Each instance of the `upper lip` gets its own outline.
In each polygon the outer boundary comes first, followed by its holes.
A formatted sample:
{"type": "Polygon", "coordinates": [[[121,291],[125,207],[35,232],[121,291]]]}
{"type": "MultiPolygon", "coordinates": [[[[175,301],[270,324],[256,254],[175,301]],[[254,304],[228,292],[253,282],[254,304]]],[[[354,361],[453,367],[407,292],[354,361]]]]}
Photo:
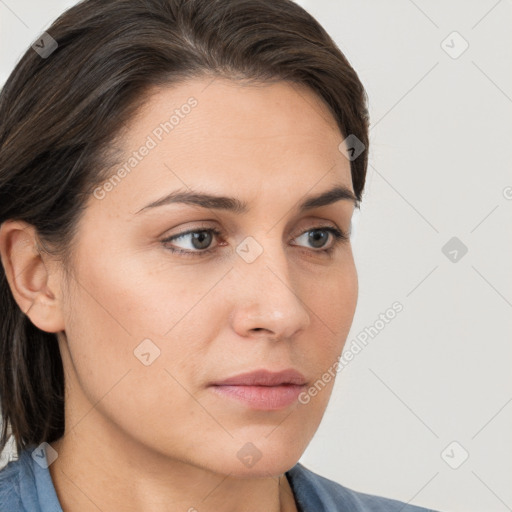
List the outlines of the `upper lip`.
{"type": "Polygon", "coordinates": [[[213,385],[220,385],[271,386],[276,386],[285,384],[304,385],[306,381],[305,377],[299,372],[296,370],[291,368],[276,372],[273,372],[265,369],[261,369],[233,376],[221,381],[214,382],[213,385]]]}

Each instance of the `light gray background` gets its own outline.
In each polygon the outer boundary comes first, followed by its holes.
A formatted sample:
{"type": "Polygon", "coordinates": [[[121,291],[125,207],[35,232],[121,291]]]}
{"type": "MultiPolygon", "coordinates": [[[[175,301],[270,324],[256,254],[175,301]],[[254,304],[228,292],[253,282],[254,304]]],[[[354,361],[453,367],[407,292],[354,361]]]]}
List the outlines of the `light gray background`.
{"type": "MultiPolygon", "coordinates": [[[[449,512],[512,511],[512,365],[512,271],[512,178],[512,0],[433,0],[298,0],[331,34],[356,70],[369,94],[371,119],[370,160],[366,190],[353,241],[360,286],[358,307],[346,346],[398,300],[404,307],[340,373],[322,425],[301,460],[309,468],[351,488],[449,512]],[[469,249],[453,263],[441,250],[455,236],[469,249]],[[457,31],[470,47],[457,58],[452,58],[464,43],[453,32],[457,31]]],[[[72,1],[0,0],[0,85],[5,80],[24,51],[72,1]]]]}

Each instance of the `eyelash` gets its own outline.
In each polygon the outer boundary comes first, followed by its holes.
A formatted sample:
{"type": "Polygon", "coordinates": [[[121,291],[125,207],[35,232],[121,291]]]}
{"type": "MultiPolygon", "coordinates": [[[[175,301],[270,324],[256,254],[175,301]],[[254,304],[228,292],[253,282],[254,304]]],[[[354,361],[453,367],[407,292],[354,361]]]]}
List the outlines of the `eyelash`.
{"type": "MultiPolygon", "coordinates": [[[[313,231],[326,231],[332,234],[334,238],[332,245],[327,249],[310,249],[315,253],[323,253],[329,256],[337,248],[339,244],[349,239],[347,235],[342,231],[336,228],[329,226],[319,226],[306,230],[298,236],[300,236],[313,231]]],[[[170,242],[190,234],[199,233],[212,233],[218,237],[224,234],[221,231],[215,228],[206,228],[186,231],[162,240],[163,244],[170,242]]],[[[211,253],[218,249],[216,247],[193,251],[173,248],[169,246],[165,246],[167,250],[188,257],[200,257],[211,253]]]]}

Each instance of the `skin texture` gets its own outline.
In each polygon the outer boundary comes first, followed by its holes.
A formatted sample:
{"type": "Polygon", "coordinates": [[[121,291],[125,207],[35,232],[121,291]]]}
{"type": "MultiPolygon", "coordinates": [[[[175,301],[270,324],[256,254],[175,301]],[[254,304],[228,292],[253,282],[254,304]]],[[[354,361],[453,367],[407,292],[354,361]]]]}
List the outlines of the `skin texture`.
{"type": "Polygon", "coordinates": [[[354,204],[346,199],[299,214],[295,209],[301,200],[341,184],[353,191],[349,162],[337,147],[344,138],[327,108],[311,90],[284,82],[252,86],[224,79],[197,79],[173,88],[156,89],[123,135],[121,146],[127,158],[145,143],[149,135],[192,95],[199,103],[102,199],[91,196],[79,224],[71,278],[67,279],[59,262],[37,251],[37,237],[30,225],[10,220],[0,228],[0,250],[11,288],[19,306],[40,329],[58,334],[66,381],[66,434],[51,445],[59,454],[49,468],[64,512],[121,510],[128,511],[296,511],[291,488],[283,474],[298,461],[318,427],[330,397],[334,379],[305,404],[297,403],[275,411],[254,410],[237,401],[217,396],[207,385],[211,382],[263,367],[275,371],[292,367],[307,377],[309,387],[334,364],[348,335],[356,307],[358,286],[350,240],[340,241],[330,256],[319,251],[332,245],[335,237],[323,231],[327,239],[316,246],[308,238],[309,230],[331,226],[349,233],[354,204]],[[243,214],[176,203],[135,212],[177,188],[235,197],[248,203],[249,211],[243,214]],[[219,228],[224,234],[194,245],[192,235],[164,244],[163,239],[188,229],[219,228]],[[144,339],[151,339],[161,353],[150,365],[143,365],[133,352],[144,339]],[[235,250],[247,236],[253,237],[264,251],[249,264],[235,250]],[[262,456],[251,468],[242,463],[236,453],[249,442],[255,445],[262,456]],[[202,247],[215,248],[211,254],[189,257],[168,251],[169,246],[200,253],[202,247]]]}

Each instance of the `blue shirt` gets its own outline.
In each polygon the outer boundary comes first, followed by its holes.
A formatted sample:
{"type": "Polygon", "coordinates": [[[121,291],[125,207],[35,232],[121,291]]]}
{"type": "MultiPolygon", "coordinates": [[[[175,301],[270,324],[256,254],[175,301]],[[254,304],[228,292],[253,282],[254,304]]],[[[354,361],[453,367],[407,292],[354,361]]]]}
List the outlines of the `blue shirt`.
{"type": "MultiPolygon", "coordinates": [[[[436,512],[429,509],[421,508],[398,501],[354,491],[319,475],[306,468],[302,463],[298,463],[286,473],[288,480],[293,491],[299,512],[436,512]]],[[[31,457],[36,447],[32,445],[21,452],[19,459],[9,462],[0,472],[0,512],[62,512],[48,467],[45,450],[37,452],[39,456],[31,457]]]]}

